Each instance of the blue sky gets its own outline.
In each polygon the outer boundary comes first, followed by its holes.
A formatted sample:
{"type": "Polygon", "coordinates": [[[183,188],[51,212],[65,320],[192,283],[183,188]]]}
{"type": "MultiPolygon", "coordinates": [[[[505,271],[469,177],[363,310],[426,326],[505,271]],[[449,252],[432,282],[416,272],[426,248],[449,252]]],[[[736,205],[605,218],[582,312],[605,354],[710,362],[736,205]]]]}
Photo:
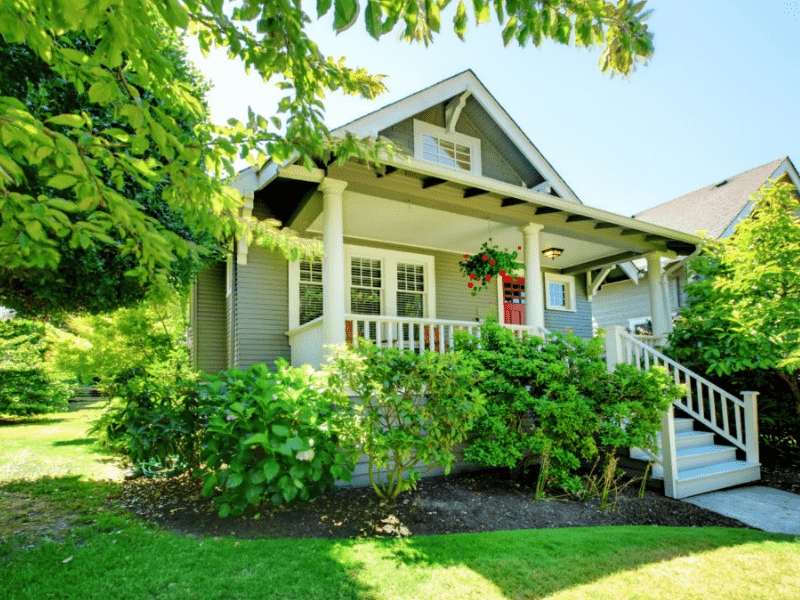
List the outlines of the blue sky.
{"type": "MultiPolygon", "coordinates": [[[[387,92],[373,102],[337,95],[327,98],[327,122],[332,128],[464,70],[472,70],[585,203],[626,216],[785,155],[800,162],[800,121],[796,116],[800,91],[800,2],[725,0],[650,0],[647,7],[655,10],[648,23],[655,35],[655,57],[628,80],[601,75],[598,66],[599,52],[547,43],[540,48],[503,47],[497,25],[471,26],[463,44],[448,28],[452,7],[443,17],[443,31],[428,48],[402,43],[391,33],[377,43],[364,32],[362,20],[338,37],[331,30],[331,16],[311,24],[308,33],[326,55],[347,57],[347,65],[386,75],[387,92]]],[[[281,93],[217,54],[206,60],[190,46],[190,57],[215,85],[209,97],[213,118],[220,123],[230,117],[245,118],[248,104],[260,115],[272,115],[281,93]]]]}

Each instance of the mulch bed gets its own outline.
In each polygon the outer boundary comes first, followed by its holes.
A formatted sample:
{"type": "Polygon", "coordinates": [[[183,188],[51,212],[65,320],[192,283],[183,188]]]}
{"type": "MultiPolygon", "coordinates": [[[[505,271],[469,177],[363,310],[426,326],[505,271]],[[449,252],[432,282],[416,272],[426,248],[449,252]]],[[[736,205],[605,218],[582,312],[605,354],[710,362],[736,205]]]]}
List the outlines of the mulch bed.
{"type": "MultiPolygon", "coordinates": [[[[176,532],[194,536],[230,536],[240,538],[342,538],[391,537],[504,530],[623,525],[643,525],[693,527],[710,526],[751,528],[741,522],[684,502],[667,498],[649,489],[639,499],[639,483],[626,487],[616,499],[616,507],[600,511],[598,499],[572,500],[565,497],[549,497],[535,501],[533,484],[516,480],[503,471],[482,471],[421,480],[416,490],[403,493],[395,506],[379,504],[371,488],[333,489],[311,502],[301,502],[288,507],[261,506],[247,511],[243,517],[220,519],[210,501],[201,497],[199,482],[186,476],[159,480],[141,479],[127,482],[115,505],[176,532]]],[[[759,484],[800,493],[800,475],[794,470],[764,469],[764,478],[759,484]]]]}

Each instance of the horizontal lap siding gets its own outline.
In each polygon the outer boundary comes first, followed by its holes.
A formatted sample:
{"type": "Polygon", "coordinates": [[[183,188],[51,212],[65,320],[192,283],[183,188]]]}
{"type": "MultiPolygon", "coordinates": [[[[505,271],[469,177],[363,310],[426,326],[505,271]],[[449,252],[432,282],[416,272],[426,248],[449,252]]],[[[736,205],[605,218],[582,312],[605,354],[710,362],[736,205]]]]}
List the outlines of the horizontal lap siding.
{"type": "Polygon", "coordinates": [[[575,276],[576,294],[576,312],[549,310],[544,311],[545,328],[552,332],[560,332],[565,333],[569,331],[581,338],[591,338],[593,334],[592,329],[592,307],[587,298],[586,289],[585,274],[575,276]]]}
{"type": "Polygon", "coordinates": [[[288,269],[287,262],[280,253],[259,247],[250,247],[247,265],[237,265],[236,323],[237,367],[246,368],[253,364],[266,363],[271,369],[275,360],[282,357],[290,361],[290,349],[286,332],[289,328],[288,319],[288,269]]]}
{"type": "Polygon", "coordinates": [[[198,370],[214,374],[227,368],[228,362],[227,351],[225,285],[225,263],[217,263],[202,270],[196,282],[193,306],[193,338],[192,343],[194,363],[198,370]]]}
{"type": "MultiPolygon", "coordinates": [[[[592,302],[592,314],[594,322],[598,328],[606,330],[615,326],[628,327],[630,319],[650,316],[651,310],[649,288],[646,280],[641,280],[638,286],[629,280],[604,285],[592,302]]],[[[668,281],[669,297],[670,306],[672,311],[678,309],[677,287],[675,279],[671,277],[668,281]]],[[[681,302],[685,303],[685,290],[681,287],[681,302]]],[[[682,286],[686,284],[682,282],[682,286]]]]}

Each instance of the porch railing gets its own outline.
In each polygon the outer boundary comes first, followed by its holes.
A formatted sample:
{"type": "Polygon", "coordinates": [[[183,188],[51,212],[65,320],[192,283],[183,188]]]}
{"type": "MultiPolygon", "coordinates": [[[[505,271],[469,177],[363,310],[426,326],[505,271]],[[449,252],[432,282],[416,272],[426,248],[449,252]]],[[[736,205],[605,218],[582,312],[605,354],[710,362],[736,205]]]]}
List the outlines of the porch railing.
{"type": "Polygon", "coordinates": [[[758,463],[759,459],[757,416],[757,392],[742,392],[742,399],[733,395],[660,352],[650,345],[629,334],[621,326],[606,332],[606,358],[609,370],[613,370],[616,364],[625,363],[634,365],[641,370],[648,370],[653,366],[664,368],[677,384],[685,384],[686,394],[675,401],[662,420],[661,443],[661,463],[664,469],[665,491],[669,496],[677,481],[677,461],[675,441],[674,406],[679,408],[714,432],[745,452],[747,462],[758,463]]]}
{"type": "MultiPolygon", "coordinates": [[[[345,318],[345,333],[347,342],[353,342],[356,337],[367,338],[380,347],[391,347],[415,351],[428,350],[441,353],[452,352],[454,348],[454,332],[463,331],[479,337],[482,323],[474,321],[464,321],[347,314],[345,318]]],[[[319,317],[286,333],[291,349],[292,365],[297,366],[308,363],[318,368],[324,361],[323,325],[324,317],[319,317]]],[[[532,335],[544,338],[550,334],[546,329],[517,325],[503,325],[512,331],[515,336],[532,335]]]]}

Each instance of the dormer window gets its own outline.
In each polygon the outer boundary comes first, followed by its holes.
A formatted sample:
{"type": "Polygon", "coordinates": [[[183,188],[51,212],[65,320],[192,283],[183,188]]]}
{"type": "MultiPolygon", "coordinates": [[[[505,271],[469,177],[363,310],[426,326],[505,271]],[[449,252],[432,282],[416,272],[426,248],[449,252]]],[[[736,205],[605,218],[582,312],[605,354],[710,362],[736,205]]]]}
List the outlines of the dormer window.
{"type": "Polygon", "coordinates": [[[438,164],[446,167],[464,171],[478,175],[481,174],[480,140],[460,133],[449,133],[443,128],[414,119],[414,150],[415,158],[438,164]]]}

